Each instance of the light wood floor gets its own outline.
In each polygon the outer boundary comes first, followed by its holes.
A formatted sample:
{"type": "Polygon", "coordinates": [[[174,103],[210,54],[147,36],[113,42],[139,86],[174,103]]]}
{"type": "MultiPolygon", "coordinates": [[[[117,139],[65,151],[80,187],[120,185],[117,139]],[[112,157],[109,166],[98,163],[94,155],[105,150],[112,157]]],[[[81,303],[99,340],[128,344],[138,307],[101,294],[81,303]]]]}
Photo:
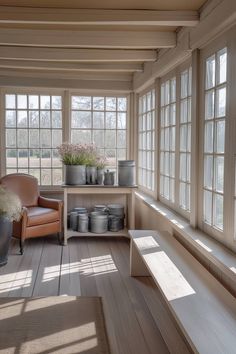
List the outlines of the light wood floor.
{"type": "Polygon", "coordinates": [[[44,238],[26,241],[25,254],[20,257],[18,242],[13,240],[8,263],[5,267],[0,268],[0,297],[28,297],[65,295],[98,296],[102,297],[107,328],[112,354],[141,354],[190,353],[188,348],[177,330],[173,320],[163,303],[159,292],[150,277],[133,278],[129,276],[129,241],[124,239],[111,239],[73,238],[69,240],[68,247],[62,247],[57,244],[56,238],[44,238]]]}

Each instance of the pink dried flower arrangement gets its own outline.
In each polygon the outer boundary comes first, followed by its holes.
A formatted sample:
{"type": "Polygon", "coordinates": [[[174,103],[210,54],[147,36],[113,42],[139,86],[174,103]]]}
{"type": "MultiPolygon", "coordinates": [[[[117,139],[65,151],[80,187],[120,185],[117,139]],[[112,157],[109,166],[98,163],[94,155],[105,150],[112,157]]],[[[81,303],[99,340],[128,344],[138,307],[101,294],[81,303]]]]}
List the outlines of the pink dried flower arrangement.
{"type": "Polygon", "coordinates": [[[96,166],[97,160],[99,158],[98,151],[95,145],[93,144],[74,144],[66,142],[65,142],[58,146],[57,149],[58,151],[62,161],[64,165],[77,165],[96,166]]]}

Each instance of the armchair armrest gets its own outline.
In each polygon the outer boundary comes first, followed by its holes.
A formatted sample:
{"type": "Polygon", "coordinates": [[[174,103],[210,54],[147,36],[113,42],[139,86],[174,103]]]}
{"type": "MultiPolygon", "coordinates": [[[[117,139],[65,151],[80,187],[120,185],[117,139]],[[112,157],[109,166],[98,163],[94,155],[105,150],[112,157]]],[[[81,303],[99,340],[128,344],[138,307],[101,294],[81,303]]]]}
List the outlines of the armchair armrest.
{"type": "Polygon", "coordinates": [[[38,204],[41,208],[42,207],[53,209],[60,211],[62,210],[63,202],[61,200],[51,199],[40,196],[39,196],[38,200],[38,204]]]}

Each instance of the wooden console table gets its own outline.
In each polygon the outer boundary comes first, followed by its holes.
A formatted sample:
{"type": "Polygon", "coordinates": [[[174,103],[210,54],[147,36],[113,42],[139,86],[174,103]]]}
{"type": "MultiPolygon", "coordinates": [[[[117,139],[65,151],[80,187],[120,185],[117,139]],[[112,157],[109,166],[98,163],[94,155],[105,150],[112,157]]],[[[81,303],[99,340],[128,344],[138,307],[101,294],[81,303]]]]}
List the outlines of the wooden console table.
{"type": "Polygon", "coordinates": [[[89,185],[80,185],[76,186],[68,185],[61,185],[64,190],[64,245],[67,245],[67,241],[70,237],[77,236],[82,236],[99,237],[103,236],[114,237],[121,236],[129,238],[128,229],[135,229],[135,199],[134,192],[137,187],[136,186],[126,187],[119,186],[89,185]],[[126,195],[127,199],[127,211],[126,220],[127,224],[125,229],[118,232],[114,232],[108,231],[103,234],[97,234],[89,232],[87,233],[81,233],[67,228],[68,199],[68,195],[78,195],[100,195],[108,194],[115,195],[126,195]]]}

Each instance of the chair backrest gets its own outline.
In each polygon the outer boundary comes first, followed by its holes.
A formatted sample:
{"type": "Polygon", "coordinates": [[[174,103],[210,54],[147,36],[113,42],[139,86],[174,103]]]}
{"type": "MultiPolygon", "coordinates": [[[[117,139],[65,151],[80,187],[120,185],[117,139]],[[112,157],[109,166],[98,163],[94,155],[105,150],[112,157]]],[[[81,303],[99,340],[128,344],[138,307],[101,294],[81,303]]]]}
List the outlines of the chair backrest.
{"type": "Polygon", "coordinates": [[[25,174],[17,173],[13,173],[15,174],[9,174],[5,176],[0,179],[0,184],[11,191],[18,195],[21,201],[22,205],[27,207],[32,206],[37,206],[38,204],[39,191],[37,179],[33,176],[25,174]]]}

